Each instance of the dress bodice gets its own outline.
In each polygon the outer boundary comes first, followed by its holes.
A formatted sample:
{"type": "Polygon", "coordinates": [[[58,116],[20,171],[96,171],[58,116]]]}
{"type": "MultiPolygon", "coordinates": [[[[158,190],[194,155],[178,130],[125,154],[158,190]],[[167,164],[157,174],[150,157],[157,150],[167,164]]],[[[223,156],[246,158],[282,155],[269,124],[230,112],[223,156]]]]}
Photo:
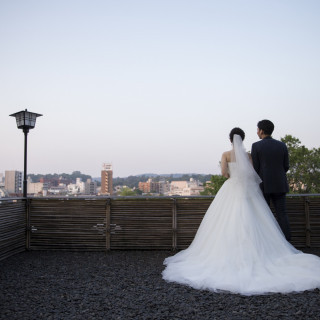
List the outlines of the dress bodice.
{"type": "Polygon", "coordinates": [[[228,169],[230,177],[235,177],[236,175],[236,163],[234,162],[228,162],[228,169]]]}

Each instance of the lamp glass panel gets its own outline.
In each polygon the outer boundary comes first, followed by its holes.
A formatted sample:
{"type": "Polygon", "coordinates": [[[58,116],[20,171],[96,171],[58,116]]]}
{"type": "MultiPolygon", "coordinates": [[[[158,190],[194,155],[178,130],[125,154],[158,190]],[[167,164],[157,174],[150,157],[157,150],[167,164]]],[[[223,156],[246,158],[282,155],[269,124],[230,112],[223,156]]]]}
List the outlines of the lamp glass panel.
{"type": "Polygon", "coordinates": [[[19,112],[21,113],[16,114],[16,120],[18,129],[19,128],[23,126],[24,126],[25,121],[24,120],[24,112],[19,112]]]}
{"type": "Polygon", "coordinates": [[[35,113],[25,112],[25,125],[29,127],[30,128],[34,128],[35,126],[36,119],[36,115],[35,113]]]}

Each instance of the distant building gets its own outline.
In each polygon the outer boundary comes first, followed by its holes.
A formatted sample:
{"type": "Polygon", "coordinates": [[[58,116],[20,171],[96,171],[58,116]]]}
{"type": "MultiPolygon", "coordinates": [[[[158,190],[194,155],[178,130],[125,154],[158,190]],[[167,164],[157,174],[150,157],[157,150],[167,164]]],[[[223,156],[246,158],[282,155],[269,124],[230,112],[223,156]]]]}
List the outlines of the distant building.
{"type": "Polygon", "coordinates": [[[9,193],[7,191],[4,186],[0,186],[0,198],[9,197],[9,193]]]}
{"type": "Polygon", "coordinates": [[[48,194],[49,184],[47,183],[43,183],[43,189],[42,194],[44,197],[48,196],[48,194]]]}
{"type": "Polygon", "coordinates": [[[169,195],[184,195],[184,190],[186,190],[188,186],[188,182],[186,181],[172,181],[170,185],[170,190],[169,195]]]}
{"type": "Polygon", "coordinates": [[[70,183],[67,185],[68,193],[68,194],[75,195],[80,194],[84,194],[85,192],[85,184],[82,180],[83,179],[79,178],[80,177],[76,178],[76,183],[70,183]]]}
{"type": "Polygon", "coordinates": [[[162,180],[158,182],[159,186],[159,194],[166,195],[170,192],[170,183],[168,181],[162,180]]]}
{"type": "Polygon", "coordinates": [[[36,195],[43,192],[43,183],[39,182],[33,183],[30,177],[28,177],[27,184],[27,193],[29,194],[36,195]]]}
{"type": "Polygon", "coordinates": [[[189,181],[172,181],[170,187],[170,191],[168,195],[192,196],[200,195],[200,192],[204,191],[204,187],[203,186],[199,181],[195,180],[191,177],[189,181]]]}
{"type": "Polygon", "coordinates": [[[157,183],[155,182],[150,178],[145,182],[139,182],[138,187],[138,189],[142,191],[144,193],[155,193],[159,191],[159,187],[157,183]]]}
{"type": "Polygon", "coordinates": [[[79,189],[80,194],[81,193],[85,193],[85,181],[84,183],[80,177],[79,177],[77,178],[76,179],[76,185],[79,189]]]}
{"type": "Polygon", "coordinates": [[[22,173],[23,172],[11,170],[13,171],[5,171],[5,188],[9,194],[22,194],[22,173]]]}
{"type": "Polygon", "coordinates": [[[68,194],[74,195],[79,194],[80,194],[80,187],[76,184],[71,184],[73,183],[67,185],[68,194]]]}
{"type": "Polygon", "coordinates": [[[144,193],[150,193],[150,183],[149,185],[148,181],[146,182],[139,182],[138,185],[138,189],[142,191],[144,193]]]}
{"type": "Polygon", "coordinates": [[[61,183],[57,186],[52,186],[48,188],[49,189],[44,188],[44,192],[43,195],[66,195],[68,190],[66,185],[61,183]]]}
{"type": "Polygon", "coordinates": [[[104,163],[102,167],[101,176],[101,194],[106,195],[112,195],[113,191],[113,173],[112,166],[113,165],[104,163]]]}
{"type": "Polygon", "coordinates": [[[97,192],[97,182],[95,181],[90,180],[92,179],[87,179],[86,183],[85,184],[85,194],[88,195],[95,195],[97,192]]]}
{"type": "Polygon", "coordinates": [[[144,193],[150,193],[167,194],[170,190],[170,184],[168,181],[162,180],[158,182],[154,182],[150,177],[146,182],[139,182],[138,187],[138,189],[142,191],[144,193]]]}

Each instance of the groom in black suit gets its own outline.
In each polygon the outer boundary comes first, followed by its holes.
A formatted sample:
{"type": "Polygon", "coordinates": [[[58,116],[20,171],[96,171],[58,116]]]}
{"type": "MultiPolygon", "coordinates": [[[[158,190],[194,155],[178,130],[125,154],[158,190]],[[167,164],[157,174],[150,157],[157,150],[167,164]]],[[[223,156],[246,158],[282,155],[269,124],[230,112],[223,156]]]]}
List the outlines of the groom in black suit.
{"type": "Polygon", "coordinates": [[[289,222],[286,210],[286,194],[289,190],[286,174],[289,168],[289,160],[287,147],[283,142],[273,139],[271,135],[274,129],[274,124],[269,120],[263,120],[258,122],[258,126],[257,133],[261,141],[257,142],[252,145],[251,154],[254,168],[260,177],[262,181],[261,185],[260,185],[268,205],[270,205],[270,201],[272,200],[276,213],[279,224],[287,240],[290,241],[291,235],[289,222]]]}

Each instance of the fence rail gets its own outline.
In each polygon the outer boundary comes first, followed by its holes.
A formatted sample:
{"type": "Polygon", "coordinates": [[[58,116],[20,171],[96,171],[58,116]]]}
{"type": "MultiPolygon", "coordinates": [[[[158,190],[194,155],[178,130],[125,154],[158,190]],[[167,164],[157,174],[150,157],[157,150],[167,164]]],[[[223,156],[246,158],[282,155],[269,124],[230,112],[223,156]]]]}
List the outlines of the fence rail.
{"type": "MultiPolygon", "coordinates": [[[[25,249],[34,250],[82,250],[143,249],[182,249],[187,247],[192,241],[205,213],[214,197],[126,197],[120,198],[90,197],[88,198],[35,198],[0,201],[0,259],[25,249]]],[[[298,247],[320,247],[320,195],[287,195],[287,208],[292,231],[292,244],[298,247]]]]}

